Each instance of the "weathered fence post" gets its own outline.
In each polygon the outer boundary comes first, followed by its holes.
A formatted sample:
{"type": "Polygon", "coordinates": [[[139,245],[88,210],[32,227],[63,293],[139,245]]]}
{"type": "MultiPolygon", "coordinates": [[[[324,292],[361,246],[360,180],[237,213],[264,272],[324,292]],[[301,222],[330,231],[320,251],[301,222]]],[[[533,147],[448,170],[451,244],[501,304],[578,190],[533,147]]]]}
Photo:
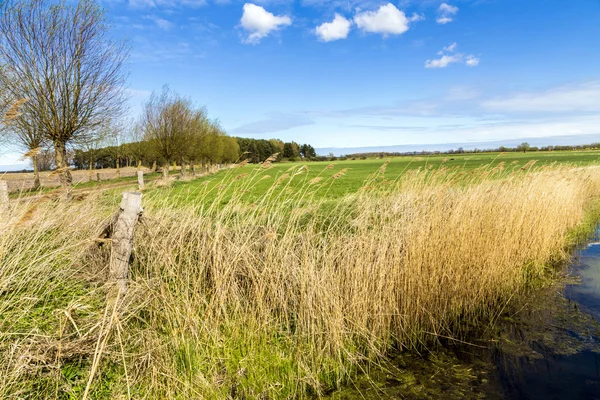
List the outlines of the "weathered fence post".
{"type": "Polygon", "coordinates": [[[144,188],[144,174],[142,170],[138,170],[137,173],[139,190],[142,191],[144,188]]]}
{"type": "Polygon", "coordinates": [[[135,230],[139,216],[142,211],[142,193],[124,193],[120,207],[120,212],[113,227],[112,240],[112,245],[109,272],[109,281],[115,284],[122,297],[126,292],[129,272],[129,262],[133,246],[135,230]]]}
{"type": "Polygon", "coordinates": [[[8,209],[9,205],[8,186],[8,182],[3,180],[0,180],[0,212],[8,209]]]}

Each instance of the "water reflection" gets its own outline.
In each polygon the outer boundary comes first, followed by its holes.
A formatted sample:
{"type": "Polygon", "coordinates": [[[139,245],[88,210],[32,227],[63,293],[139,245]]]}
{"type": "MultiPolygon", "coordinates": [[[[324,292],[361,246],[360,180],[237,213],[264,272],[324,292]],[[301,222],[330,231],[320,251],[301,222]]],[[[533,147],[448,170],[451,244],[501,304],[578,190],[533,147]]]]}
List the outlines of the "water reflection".
{"type": "Polygon", "coordinates": [[[592,242],[585,249],[580,252],[577,258],[578,261],[574,268],[574,272],[580,277],[580,284],[576,285],[569,285],[566,289],[565,293],[566,297],[580,304],[587,311],[593,314],[600,321],[600,242],[592,242]]]}
{"type": "Polygon", "coordinates": [[[595,240],[576,253],[571,273],[577,280],[576,284],[567,285],[563,292],[548,299],[535,309],[535,307],[516,324],[519,335],[508,335],[494,352],[493,361],[496,366],[498,383],[504,398],[529,400],[544,399],[560,400],[583,399],[600,399],[600,302],[600,243],[597,230],[595,240]]]}

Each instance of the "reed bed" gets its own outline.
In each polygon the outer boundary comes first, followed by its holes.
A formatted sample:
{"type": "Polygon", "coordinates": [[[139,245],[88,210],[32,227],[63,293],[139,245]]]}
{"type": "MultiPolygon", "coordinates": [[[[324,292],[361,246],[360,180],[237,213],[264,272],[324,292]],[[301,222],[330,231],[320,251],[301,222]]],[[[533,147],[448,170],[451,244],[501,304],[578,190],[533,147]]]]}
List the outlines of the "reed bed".
{"type": "Polygon", "coordinates": [[[145,194],[145,212],[136,237],[129,292],[118,315],[107,313],[105,278],[110,243],[97,241],[117,202],[105,197],[68,205],[49,203],[18,205],[0,221],[0,398],[80,398],[87,386],[90,398],[239,398],[286,399],[315,397],[339,386],[392,349],[419,351],[442,337],[466,338],[467,328],[490,322],[530,286],[552,274],[552,266],[568,257],[571,234],[589,220],[590,210],[600,197],[600,167],[486,168],[466,174],[454,168],[408,170],[398,181],[385,179],[386,163],[366,181],[360,192],[332,201],[315,195],[353,171],[340,170],[330,177],[308,178],[306,168],[294,167],[282,175],[270,176],[268,166],[244,175],[232,168],[218,187],[174,196],[159,188],[145,194]],[[259,180],[272,179],[272,185],[257,201],[245,201],[245,195],[259,180]],[[203,200],[211,189],[220,192],[210,204],[203,200]],[[93,359],[99,360],[99,367],[90,380],[93,359]],[[99,342],[107,343],[100,355],[99,342]]]}

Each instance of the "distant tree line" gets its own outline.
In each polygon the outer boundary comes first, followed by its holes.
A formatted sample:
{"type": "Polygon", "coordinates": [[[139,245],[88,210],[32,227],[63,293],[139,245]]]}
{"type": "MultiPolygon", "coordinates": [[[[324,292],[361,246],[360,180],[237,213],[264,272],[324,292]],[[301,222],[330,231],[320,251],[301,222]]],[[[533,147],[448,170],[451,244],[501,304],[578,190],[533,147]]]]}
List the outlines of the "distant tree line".
{"type": "Polygon", "coordinates": [[[431,155],[440,155],[445,154],[449,155],[462,154],[484,153],[532,152],[564,151],[585,150],[600,150],[600,143],[595,143],[580,145],[554,145],[537,147],[531,146],[526,141],[515,147],[509,147],[501,146],[497,148],[480,149],[476,148],[471,150],[466,150],[461,147],[444,151],[430,151],[394,152],[378,152],[356,153],[341,156],[340,159],[355,158],[366,158],[381,157],[379,158],[398,156],[411,156],[418,155],[422,156],[431,155]]]}
{"type": "MultiPolygon", "coordinates": [[[[93,148],[77,148],[72,153],[72,165],[77,169],[91,169],[117,168],[136,166],[140,168],[144,166],[151,168],[161,165],[166,168],[173,162],[183,166],[189,165],[190,169],[195,173],[195,165],[202,165],[203,170],[212,164],[220,164],[246,160],[251,163],[261,163],[273,154],[280,153],[278,160],[317,159],[316,153],[313,147],[307,144],[299,146],[294,142],[287,143],[277,139],[270,140],[232,137],[228,136],[221,132],[215,132],[215,126],[211,126],[211,122],[207,121],[206,129],[192,130],[181,138],[186,145],[182,147],[183,151],[175,151],[168,157],[152,139],[148,138],[142,140],[124,143],[118,146],[108,146],[93,148]]],[[[39,162],[48,169],[53,166],[46,163],[39,162]]],[[[47,158],[45,152],[41,152],[38,156],[47,158]]]]}
{"type": "Polygon", "coordinates": [[[253,163],[261,163],[273,154],[279,154],[279,159],[286,159],[290,161],[295,161],[301,158],[311,160],[317,157],[315,149],[309,144],[305,144],[299,145],[295,142],[284,142],[278,139],[271,139],[267,140],[263,139],[241,138],[238,137],[237,139],[242,156],[241,159],[253,163]]]}

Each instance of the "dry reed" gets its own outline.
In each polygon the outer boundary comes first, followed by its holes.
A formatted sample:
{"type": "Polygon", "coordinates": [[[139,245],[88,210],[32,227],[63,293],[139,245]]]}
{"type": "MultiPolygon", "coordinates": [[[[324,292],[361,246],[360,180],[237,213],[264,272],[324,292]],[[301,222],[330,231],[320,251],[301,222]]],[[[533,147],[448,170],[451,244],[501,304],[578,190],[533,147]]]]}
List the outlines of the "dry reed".
{"type": "MultiPolygon", "coordinates": [[[[291,193],[288,181],[302,176],[283,174],[259,200],[247,205],[242,192],[262,178],[260,171],[236,183],[238,191],[225,206],[219,197],[210,206],[197,199],[182,203],[159,190],[146,194],[144,223],[137,235],[131,287],[122,316],[111,333],[100,332],[105,305],[101,283],[104,250],[94,242],[115,204],[88,201],[70,206],[41,203],[27,228],[17,226],[28,207],[17,207],[10,218],[0,222],[0,316],[0,397],[32,393],[35,379],[61,392],[75,391],[88,378],[67,382],[55,373],[78,357],[82,368],[88,375],[96,338],[106,340],[106,358],[99,368],[105,379],[91,389],[99,393],[102,384],[110,386],[107,397],[130,395],[141,398],[301,398],[342,384],[360,364],[375,360],[393,346],[416,350],[440,336],[460,336],[463,326],[490,320],[530,283],[546,275],[550,264],[568,257],[565,247],[568,233],[584,221],[587,209],[600,195],[600,168],[554,167],[518,174],[488,167],[474,173],[424,169],[406,172],[401,180],[381,185],[378,173],[364,186],[371,188],[332,202],[314,197],[315,178],[291,193]],[[70,310],[56,314],[55,319],[44,325],[54,310],[70,310]]],[[[234,184],[229,177],[219,190],[234,184]]]]}

